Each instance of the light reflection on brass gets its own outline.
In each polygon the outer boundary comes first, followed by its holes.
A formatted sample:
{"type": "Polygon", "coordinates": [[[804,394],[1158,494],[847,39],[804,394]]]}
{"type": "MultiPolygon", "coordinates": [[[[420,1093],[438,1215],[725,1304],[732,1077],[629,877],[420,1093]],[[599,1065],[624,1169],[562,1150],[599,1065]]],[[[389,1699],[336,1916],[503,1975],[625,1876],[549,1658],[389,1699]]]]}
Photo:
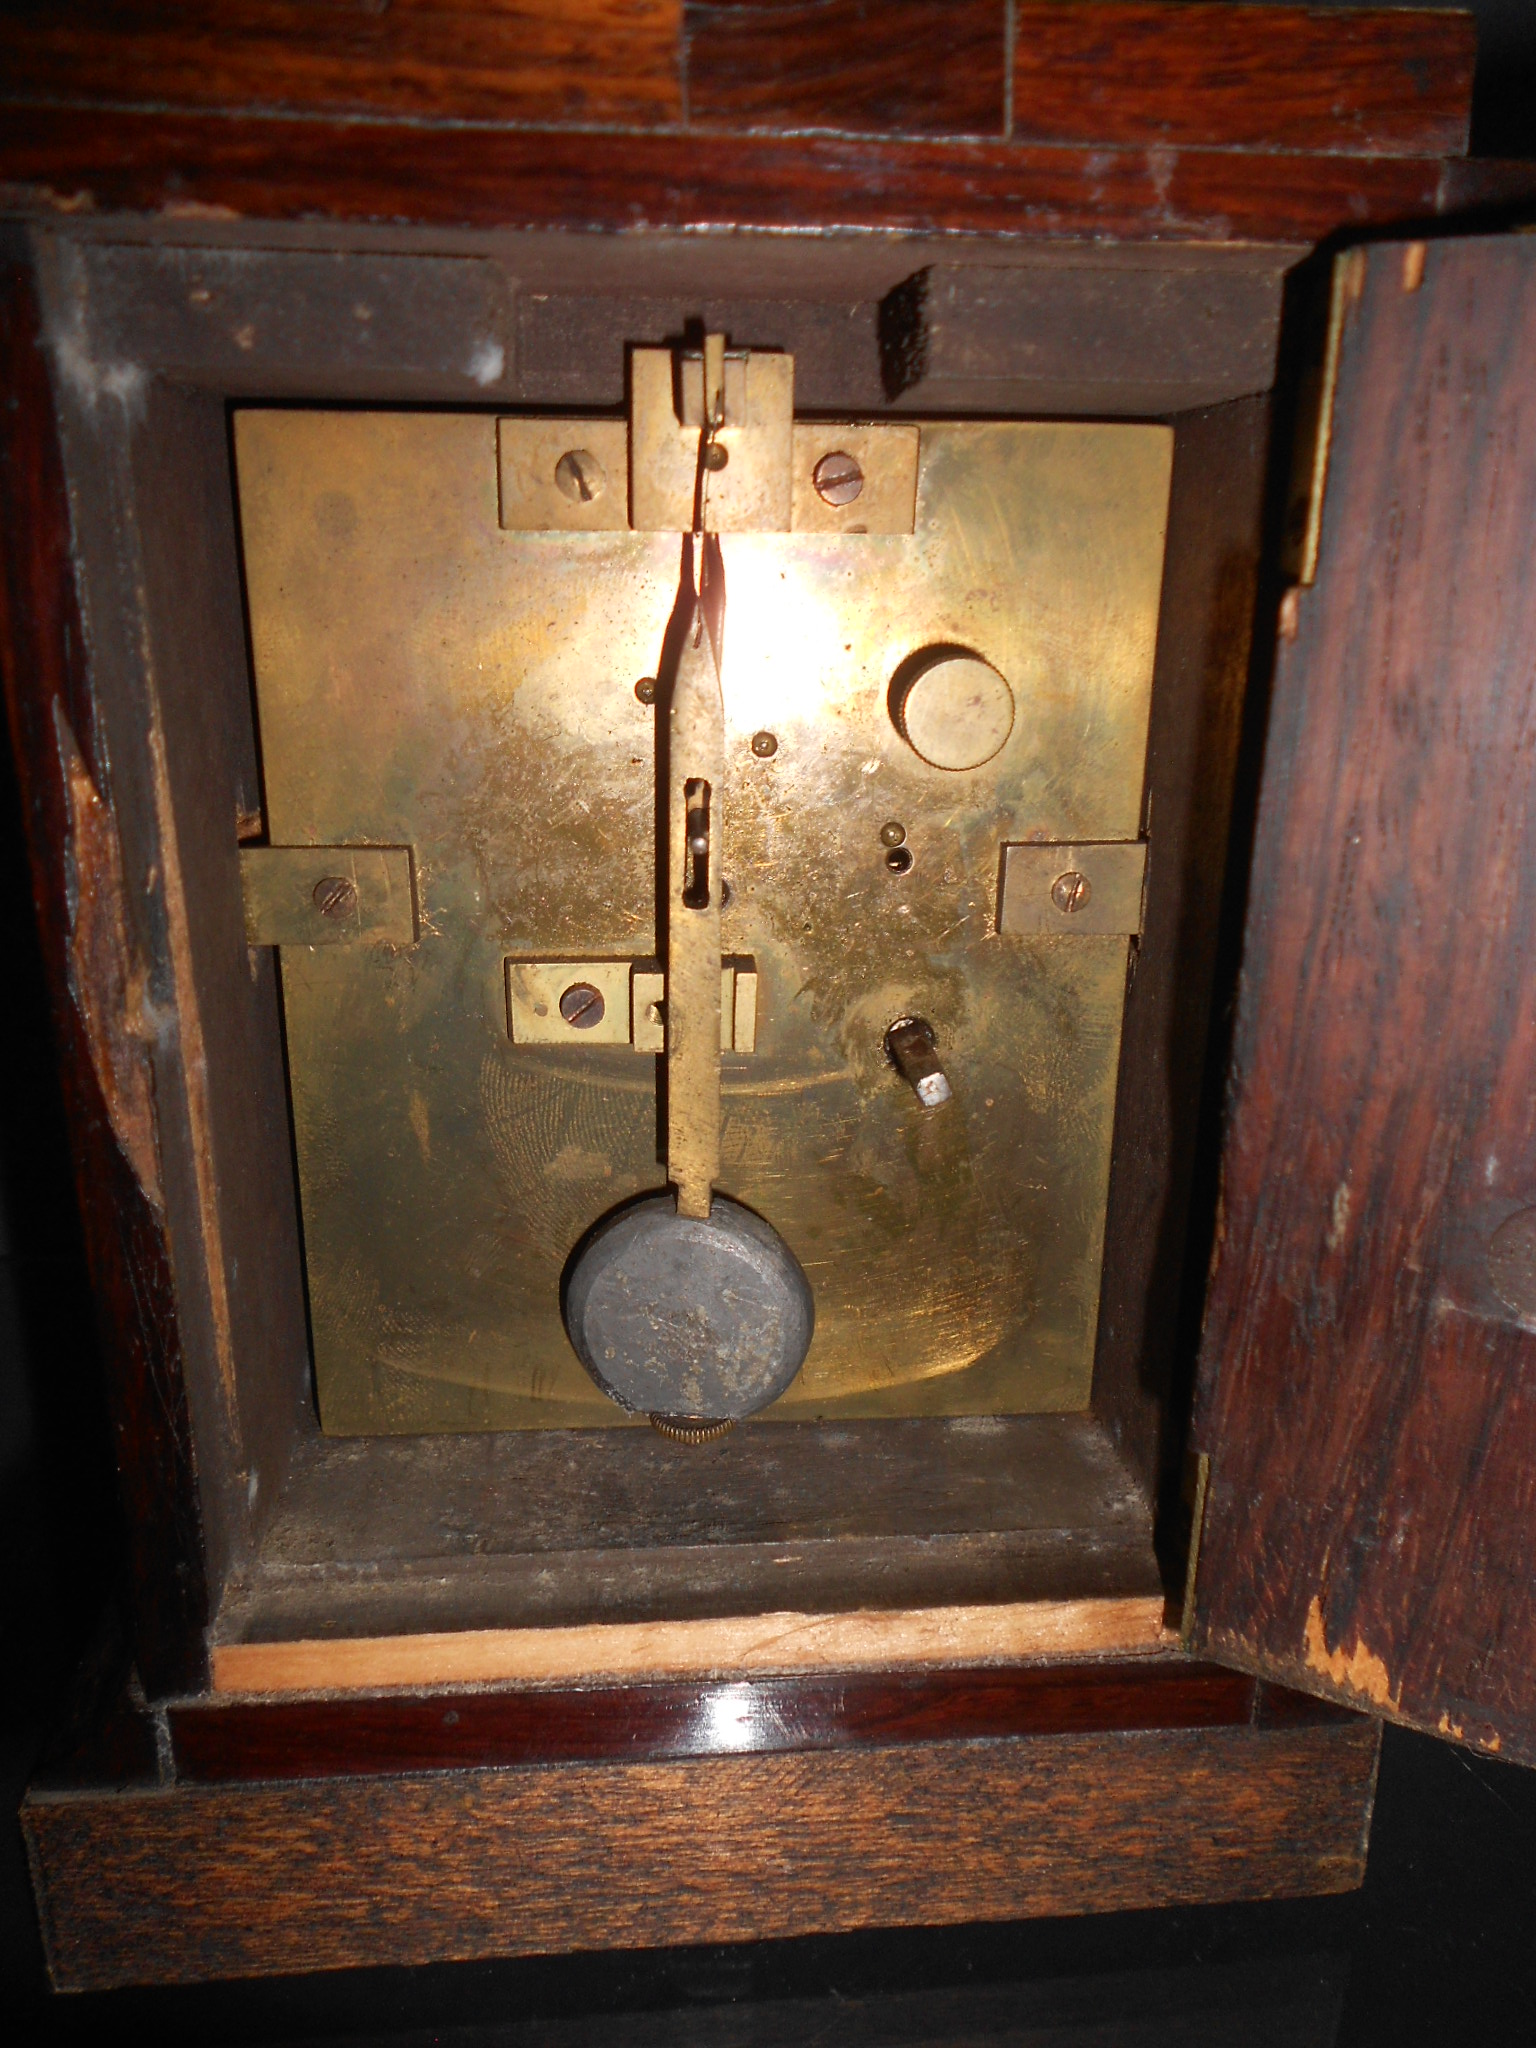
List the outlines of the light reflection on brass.
{"type": "MultiPolygon", "coordinates": [[[[755,1053],[725,1059],[721,1189],[773,1219],[817,1291],[816,1340],[796,1385],[765,1417],[1074,1410],[1086,1404],[1093,1348],[1127,941],[1119,935],[997,937],[993,921],[1002,845],[1033,840],[1085,846],[1137,837],[1171,441],[1161,427],[924,423],[914,535],[732,535],[727,646],[723,945],[756,961],[760,1004],[755,1053]],[[1006,745],[982,767],[958,776],[920,762],[890,723],[887,691],[903,660],[936,644],[972,648],[1009,680],[1018,708],[1006,745]],[[884,1056],[887,1027],[911,1013],[932,1021],[955,1099],[929,1115],[884,1056]],[[888,870],[881,827],[902,822],[911,869],[888,870]]],[[[620,1044],[516,1046],[507,1036],[506,960],[634,961],[655,955],[655,708],[636,700],[635,678],[655,674],[677,581],[677,536],[501,530],[495,420],[484,416],[257,411],[237,415],[237,448],[269,836],[275,844],[412,846],[416,864],[417,944],[282,950],[283,993],[321,1417],[333,1432],[627,1424],[571,1353],[558,1313],[561,1266],[593,1219],[630,1194],[662,1186],[655,1062],[620,1044]]]]}

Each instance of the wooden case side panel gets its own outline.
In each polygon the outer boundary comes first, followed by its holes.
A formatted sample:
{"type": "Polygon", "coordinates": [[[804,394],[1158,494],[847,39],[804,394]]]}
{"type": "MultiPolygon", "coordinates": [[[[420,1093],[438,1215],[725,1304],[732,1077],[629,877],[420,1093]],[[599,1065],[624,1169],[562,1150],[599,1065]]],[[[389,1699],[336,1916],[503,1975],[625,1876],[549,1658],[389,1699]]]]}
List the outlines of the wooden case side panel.
{"type": "Polygon", "coordinates": [[[1167,1410],[1179,1338],[1187,1227],[1228,833],[1258,576],[1270,411],[1262,395],[1178,417],[1143,809],[1149,849],[1143,932],[1126,997],[1094,1375],[1093,1411],[1150,1489],[1171,1432],[1167,1410]]]}
{"type": "Polygon", "coordinates": [[[1377,246],[1351,254],[1317,582],[1286,597],[1255,845],[1225,1160],[1223,1212],[1205,1330],[1197,1437],[1212,1459],[1198,1578],[1198,1642],[1210,1654],[1324,1695],[1536,1763],[1536,1296],[1501,1301],[1488,1260],[1494,1232],[1536,1205],[1536,584],[1529,573],[1536,522],[1536,242],[1516,237],[1377,246]]]}
{"type": "Polygon", "coordinates": [[[1023,0],[1016,10],[1013,133],[1018,140],[1175,146],[1195,144],[1377,155],[1460,155],[1467,147],[1476,35],[1475,19],[1469,11],[1361,9],[1345,12],[1251,5],[1063,4],[1063,0],[1023,0]]]}
{"type": "Polygon", "coordinates": [[[752,1940],[879,1925],[946,1923],[1350,1890],[1361,1880],[1378,1742],[1373,1727],[1341,1724],[1297,1729],[1231,1728],[917,1744],[891,1749],[714,1758],[689,1764],[565,1765],[29,1799],[25,1816],[54,1980],[62,1989],[596,1948],[752,1940]]]}
{"type": "Polygon", "coordinates": [[[200,1682],[206,1602],[204,1547],[185,1383],[184,1348],[161,1185],[159,1126],[146,1040],[142,957],[76,589],[73,531],[36,297],[26,252],[14,239],[0,248],[0,380],[10,399],[0,414],[0,522],[4,535],[4,575],[0,587],[0,641],[10,732],[31,850],[34,896],[59,1041],[62,1084],[75,1158],[75,1175],[104,1344],[115,1450],[126,1515],[136,1657],[150,1689],[177,1692],[200,1682]]]}

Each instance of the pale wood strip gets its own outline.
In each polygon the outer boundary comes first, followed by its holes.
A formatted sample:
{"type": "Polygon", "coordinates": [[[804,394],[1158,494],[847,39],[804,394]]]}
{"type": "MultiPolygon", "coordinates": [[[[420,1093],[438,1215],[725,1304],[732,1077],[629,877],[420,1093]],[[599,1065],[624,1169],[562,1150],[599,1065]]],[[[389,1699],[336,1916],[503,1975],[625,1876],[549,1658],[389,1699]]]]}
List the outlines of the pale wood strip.
{"type": "Polygon", "coordinates": [[[384,1637],[221,1644],[212,1651],[212,1687],[221,1692],[351,1691],[519,1681],[548,1682],[604,1677],[693,1676],[1133,1654],[1170,1649],[1178,1640],[1165,1630],[1161,1596],[842,1613],[838,1614],[780,1613],[684,1621],[431,1633],[384,1637]]]}

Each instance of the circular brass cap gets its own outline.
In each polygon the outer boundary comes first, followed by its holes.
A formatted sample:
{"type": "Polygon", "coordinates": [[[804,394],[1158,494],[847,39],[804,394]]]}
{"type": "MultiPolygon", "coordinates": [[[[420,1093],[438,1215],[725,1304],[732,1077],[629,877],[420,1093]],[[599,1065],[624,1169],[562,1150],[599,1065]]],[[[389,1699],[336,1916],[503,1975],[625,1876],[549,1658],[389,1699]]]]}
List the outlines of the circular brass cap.
{"type": "Polygon", "coordinates": [[[948,771],[964,771],[982,766],[999,752],[1011,733],[1014,717],[1014,698],[1005,677],[980,657],[963,649],[943,649],[904,665],[891,691],[890,708],[895,727],[915,753],[929,765],[948,771]]]}

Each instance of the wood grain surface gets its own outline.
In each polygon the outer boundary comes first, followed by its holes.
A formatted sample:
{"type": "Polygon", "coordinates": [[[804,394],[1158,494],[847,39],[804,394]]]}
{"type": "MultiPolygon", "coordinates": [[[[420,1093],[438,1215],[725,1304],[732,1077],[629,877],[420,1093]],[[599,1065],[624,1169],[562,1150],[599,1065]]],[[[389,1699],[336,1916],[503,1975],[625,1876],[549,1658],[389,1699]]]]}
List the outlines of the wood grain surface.
{"type": "Polygon", "coordinates": [[[1013,135],[1022,140],[1161,145],[1220,144],[1240,148],[1387,155],[1459,156],[1467,145],[1477,25],[1471,12],[1387,9],[1323,10],[1264,6],[1123,4],[1023,0],[1016,13],[1013,135]]]}
{"type": "Polygon", "coordinates": [[[1372,246],[1351,254],[1317,582],[1285,600],[1257,828],[1224,1171],[1224,1212],[1205,1329],[1198,1437],[1212,1459],[1198,1583],[1199,1643],[1216,1657],[1506,1755],[1536,1760],[1536,1317],[1522,1325],[1491,1284],[1486,1251],[1496,1228],[1536,1203],[1536,587],[1536,241],[1518,237],[1372,246]]]}
{"type": "Polygon", "coordinates": [[[1376,1730],[1359,1722],[1269,1731],[1249,1727],[1019,1738],[632,1765],[577,1764],[29,1798],[24,1817],[54,1982],[69,1988],[569,1950],[750,1940],[879,1925],[937,1924],[1347,1890],[1360,1883],[1377,1751],[1376,1730]]]}
{"type": "Polygon", "coordinates": [[[208,217],[481,228],[852,227],[919,232],[1027,233],[1042,238],[1098,235],[1192,243],[1312,242],[1342,226],[1423,220],[1438,212],[1446,170],[1438,161],[1189,149],[1155,151],[849,137],[486,130],[439,126],[411,128],[408,148],[397,125],[102,109],[83,122],[75,109],[20,103],[9,110],[0,139],[0,205],[54,219],[118,210],[194,221],[208,217]]]}
{"type": "Polygon", "coordinates": [[[761,1613],[710,1619],[290,1641],[216,1642],[211,1652],[213,1687],[231,1693],[348,1690],[522,1681],[548,1682],[614,1675],[845,1669],[1035,1657],[1149,1653],[1168,1648],[1161,1594],[1131,1598],[1007,1604],[885,1612],[761,1613]]]}
{"type": "Polygon", "coordinates": [[[1005,62],[1007,0],[754,0],[686,0],[688,108],[691,123],[778,128],[822,127],[850,131],[1003,136],[1006,122],[1005,62]]]}
{"type": "Polygon", "coordinates": [[[680,0],[382,0],[140,0],[128,7],[110,0],[66,0],[66,5],[13,5],[0,14],[0,93],[7,99],[309,112],[478,121],[676,123],[681,117],[680,0]]]}
{"type": "Polygon", "coordinates": [[[31,852],[34,899],[54,1018],[85,1242],[110,1371],[106,1374],[113,1438],[128,1532],[127,1573],[135,1620],[135,1654],[150,1689],[179,1692],[201,1682],[200,1632],[207,1614],[203,1541],[184,1377],[182,1339],[164,1211],[157,1205],[158,1137],[139,1024],[130,1006],[142,977],[132,950],[111,788],[90,683],[73,570],[71,525],[35,293],[17,237],[0,241],[0,452],[0,650],[10,734],[31,852]]]}
{"type": "MultiPolygon", "coordinates": [[[[341,1698],[213,1699],[173,1703],[167,1711],[176,1777],[192,1783],[615,1759],[631,1761],[1073,1732],[1243,1725],[1259,1719],[1259,1687],[1252,1678],[1173,1655],[1155,1659],[786,1674],[569,1686],[516,1686],[341,1698]]],[[[1313,1699],[1286,1694],[1304,1718],[1315,1719],[1332,1711],[1313,1699]]]]}
{"type": "Polygon", "coordinates": [[[379,116],[422,122],[731,126],[1005,137],[1011,91],[1015,139],[1092,144],[1179,144],[1433,157],[1465,150],[1474,45],[1470,14],[1379,9],[1330,14],[1299,8],[1036,3],[995,0],[478,0],[237,0],[216,7],[210,0],[71,1],[8,7],[0,17],[0,94],[9,101],[379,116]],[[1004,77],[1012,28],[1013,79],[1004,77]]]}

